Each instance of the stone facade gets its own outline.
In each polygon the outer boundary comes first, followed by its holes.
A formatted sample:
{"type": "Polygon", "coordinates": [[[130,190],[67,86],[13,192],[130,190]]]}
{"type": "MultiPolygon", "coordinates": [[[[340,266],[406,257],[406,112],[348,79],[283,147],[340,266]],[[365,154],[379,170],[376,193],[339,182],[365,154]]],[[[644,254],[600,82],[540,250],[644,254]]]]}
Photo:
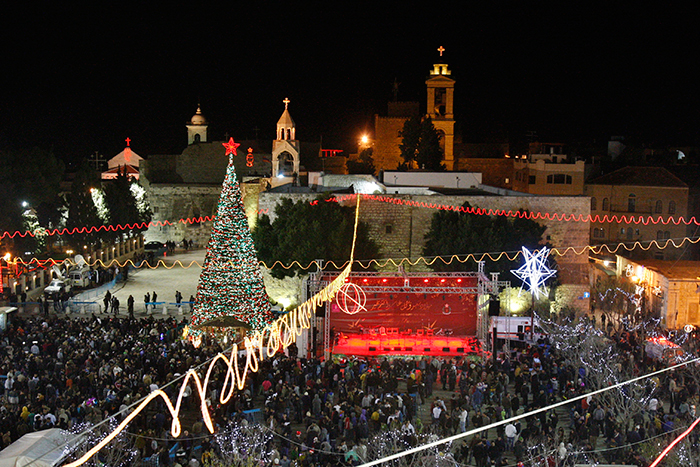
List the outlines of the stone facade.
{"type": "Polygon", "coordinates": [[[406,117],[384,117],[377,115],[375,117],[375,141],[373,153],[373,158],[375,167],[378,172],[384,170],[396,170],[400,164],[404,162],[399,147],[402,141],[399,133],[403,128],[404,124],[407,119],[406,117]]]}
{"type": "MultiPolygon", "coordinates": [[[[666,239],[681,239],[687,235],[687,227],[683,224],[639,223],[617,222],[603,216],[617,216],[617,220],[642,217],[649,218],[687,217],[689,192],[688,186],[665,169],[648,167],[629,167],[601,177],[586,185],[585,191],[591,200],[591,214],[606,222],[590,222],[591,238],[594,243],[646,242],[654,240],[664,243],[666,239]]],[[[638,249],[633,252],[635,258],[675,259],[683,250],[672,248],[661,249],[651,248],[648,252],[638,249]]]]}
{"type": "MultiPolygon", "coordinates": [[[[215,216],[222,187],[218,185],[151,184],[147,186],[149,202],[153,211],[153,223],[173,220],[215,216]]],[[[163,226],[153,225],[144,234],[146,241],[171,241],[180,242],[184,239],[192,240],[196,246],[202,247],[206,246],[209,240],[213,222],[201,222],[187,223],[179,222],[163,226]]],[[[251,228],[256,223],[258,208],[257,204],[258,194],[262,188],[258,180],[240,183],[245,211],[251,228]]]]}
{"type": "Polygon", "coordinates": [[[455,161],[455,170],[473,172],[477,172],[482,174],[482,183],[485,185],[513,190],[514,162],[513,158],[503,158],[460,158],[455,161]]]}
{"type": "Polygon", "coordinates": [[[698,287],[697,277],[700,277],[700,262],[694,261],[671,261],[649,260],[633,261],[617,255],[617,275],[622,280],[635,280],[644,287],[642,306],[645,315],[651,315],[660,319],[667,329],[681,329],[688,324],[700,328],[700,296],[697,291],[698,287]]]}
{"type": "MultiPolygon", "coordinates": [[[[370,235],[380,246],[379,258],[408,258],[415,259],[421,256],[425,241],[425,237],[436,209],[416,207],[364,199],[361,204],[360,217],[367,223],[370,235]]],[[[394,198],[432,205],[445,205],[460,206],[467,201],[473,206],[488,209],[523,210],[539,212],[588,215],[590,211],[590,201],[587,197],[501,196],[425,196],[387,195],[394,198]]],[[[565,255],[556,257],[559,281],[564,285],[571,286],[569,291],[563,288],[562,295],[573,301],[571,305],[582,310],[588,310],[588,298],[582,299],[584,289],[588,291],[588,256],[569,251],[565,255]]],[[[580,253],[582,247],[589,244],[589,228],[586,222],[573,222],[545,221],[546,229],[544,236],[552,246],[558,248],[577,247],[580,253]]],[[[259,205],[262,212],[269,212],[274,220],[274,208],[281,198],[290,198],[296,202],[300,200],[311,201],[316,196],[312,194],[282,194],[260,193],[259,205]]],[[[419,265],[412,270],[427,270],[426,265],[419,265]]],[[[350,200],[346,203],[351,206],[354,202],[350,200]]]]}

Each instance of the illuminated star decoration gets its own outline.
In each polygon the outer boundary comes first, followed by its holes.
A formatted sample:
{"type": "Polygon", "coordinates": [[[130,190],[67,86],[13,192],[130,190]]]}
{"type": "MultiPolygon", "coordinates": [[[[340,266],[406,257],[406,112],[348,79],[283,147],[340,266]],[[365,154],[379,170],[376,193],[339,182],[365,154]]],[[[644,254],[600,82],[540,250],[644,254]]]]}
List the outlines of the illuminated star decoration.
{"type": "Polygon", "coordinates": [[[225,155],[231,155],[229,154],[237,155],[237,149],[240,145],[240,143],[235,143],[232,137],[231,137],[228,142],[229,143],[222,143],[222,145],[226,148],[226,152],[225,155]]]}
{"type": "Polygon", "coordinates": [[[539,250],[531,253],[527,248],[522,247],[523,255],[526,263],[518,269],[510,271],[524,282],[522,287],[521,285],[520,294],[524,285],[527,284],[531,293],[538,299],[540,292],[545,293],[544,286],[545,281],[556,274],[555,270],[551,269],[547,266],[546,261],[550,251],[547,247],[543,247],[539,250]]]}

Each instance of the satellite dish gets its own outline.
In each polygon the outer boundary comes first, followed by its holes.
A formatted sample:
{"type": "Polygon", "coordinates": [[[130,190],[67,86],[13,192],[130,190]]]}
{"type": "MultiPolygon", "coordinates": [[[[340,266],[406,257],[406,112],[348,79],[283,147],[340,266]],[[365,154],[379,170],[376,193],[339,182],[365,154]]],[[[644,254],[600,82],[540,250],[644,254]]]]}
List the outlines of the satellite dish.
{"type": "Polygon", "coordinates": [[[63,277],[63,273],[61,270],[58,266],[59,265],[53,265],[52,269],[57,278],[61,279],[65,278],[63,277]]]}
{"type": "Polygon", "coordinates": [[[81,269],[87,265],[87,263],[83,256],[81,254],[77,254],[74,258],[74,261],[76,265],[79,269],[81,269]]]}

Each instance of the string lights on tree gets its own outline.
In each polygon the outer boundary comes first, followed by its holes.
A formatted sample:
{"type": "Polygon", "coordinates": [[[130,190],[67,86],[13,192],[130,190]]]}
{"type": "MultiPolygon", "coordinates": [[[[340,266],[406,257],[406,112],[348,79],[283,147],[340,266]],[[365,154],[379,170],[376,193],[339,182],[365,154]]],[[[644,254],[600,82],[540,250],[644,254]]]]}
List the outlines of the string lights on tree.
{"type": "Polygon", "coordinates": [[[197,290],[195,305],[192,315],[193,328],[211,319],[225,316],[232,317],[248,325],[254,330],[261,330],[274,320],[255,249],[248,225],[240,189],[233,162],[233,158],[239,145],[232,138],[224,145],[229,162],[205,259],[197,290]]]}

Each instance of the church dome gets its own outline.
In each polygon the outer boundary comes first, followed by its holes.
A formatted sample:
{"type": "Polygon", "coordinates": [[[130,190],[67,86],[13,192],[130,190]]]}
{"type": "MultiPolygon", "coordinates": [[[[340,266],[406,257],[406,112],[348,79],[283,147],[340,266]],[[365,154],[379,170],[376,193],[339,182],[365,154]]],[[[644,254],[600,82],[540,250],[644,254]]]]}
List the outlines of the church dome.
{"type": "Polygon", "coordinates": [[[198,106],[196,113],[191,119],[191,124],[194,125],[203,125],[207,124],[206,118],[202,115],[201,108],[198,106]]]}

